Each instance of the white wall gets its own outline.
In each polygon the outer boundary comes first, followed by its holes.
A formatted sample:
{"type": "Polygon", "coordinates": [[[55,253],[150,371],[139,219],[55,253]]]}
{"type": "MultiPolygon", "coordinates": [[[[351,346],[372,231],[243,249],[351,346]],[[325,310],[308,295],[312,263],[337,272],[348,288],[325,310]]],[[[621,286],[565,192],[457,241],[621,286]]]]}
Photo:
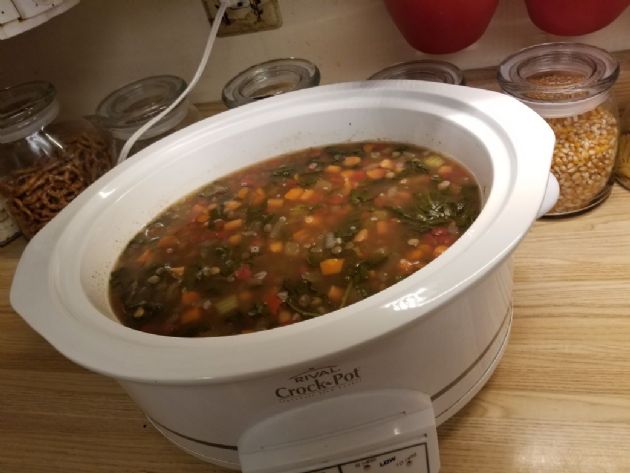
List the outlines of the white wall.
{"type": "MultiPolygon", "coordinates": [[[[132,80],[155,74],[171,73],[187,79],[192,76],[209,30],[209,24],[200,0],[82,0],[78,6],[36,29],[0,42],[0,86],[36,79],[50,80],[57,86],[65,115],[90,114],[100,99],[112,90],[132,80]]],[[[279,0],[284,23],[281,29],[233,37],[219,38],[205,74],[194,92],[193,101],[219,101],[221,88],[231,76],[250,65],[276,57],[296,56],[310,59],[320,67],[323,83],[363,79],[386,65],[424,56],[408,46],[393,24],[380,0],[279,0]]],[[[486,33],[479,42],[456,54],[441,56],[464,69],[498,64],[503,57],[524,46],[546,41],[567,40],[542,33],[529,20],[522,0],[502,0],[486,33]]],[[[630,49],[630,8],[605,30],[575,39],[613,50],[630,49]]]]}

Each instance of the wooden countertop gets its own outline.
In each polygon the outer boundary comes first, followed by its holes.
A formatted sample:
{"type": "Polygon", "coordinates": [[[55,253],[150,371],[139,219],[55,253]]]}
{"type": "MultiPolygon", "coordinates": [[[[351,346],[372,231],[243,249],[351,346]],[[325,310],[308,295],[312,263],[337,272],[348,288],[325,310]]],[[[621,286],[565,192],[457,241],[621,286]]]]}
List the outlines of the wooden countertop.
{"type": "MultiPolygon", "coordinates": [[[[537,221],[515,255],[514,324],[506,354],[488,384],[465,408],[438,429],[443,473],[589,473],[630,472],[630,192],[616,186],[610,199],[589,213],[569,219],[537,221]]],[[[0,250],[0,473],[128,473],[170,473],[217,472],[224,471],[195,459],[169,443],[146,421],[141,412],[113,380],[87,371],[65,359],[24,323],[10,308],[8,296],[12,275],[25,243],[21,239],[0,250]]]]}

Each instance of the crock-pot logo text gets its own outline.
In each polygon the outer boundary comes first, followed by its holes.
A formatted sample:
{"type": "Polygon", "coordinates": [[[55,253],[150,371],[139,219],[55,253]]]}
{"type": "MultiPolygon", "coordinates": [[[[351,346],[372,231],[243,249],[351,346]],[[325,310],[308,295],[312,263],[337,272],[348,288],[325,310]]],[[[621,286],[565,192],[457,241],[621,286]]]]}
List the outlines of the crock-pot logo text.
{"type": "Polygon", "coordinates": [[[278,387],[275,391],[276,397],[283,401],[294,400],[320,394],[324,394],[337,389],[344,388],[361,381],[359,368],[354,368],[347,370],[342,369],[337,366],[326,366],[318,368],[311,368],[303,372],[289,378],[290,381],[287,386],[278,387]]]}

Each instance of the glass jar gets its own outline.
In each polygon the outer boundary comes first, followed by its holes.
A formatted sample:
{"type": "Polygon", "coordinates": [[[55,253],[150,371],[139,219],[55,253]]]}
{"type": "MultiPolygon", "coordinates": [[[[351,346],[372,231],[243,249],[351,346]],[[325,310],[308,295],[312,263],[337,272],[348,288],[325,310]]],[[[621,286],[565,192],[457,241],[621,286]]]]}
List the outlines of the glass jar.
{"type": "MultiPolygon", "coordinates": [[[[98,124],[110,132],[114,139],[115,153],[119,154],[128,138],[143,125],[172,104],[187,87],[187,82],[177,76],[165,75],[144,78],[126,85],[112,92],[98,104],[94,118],[98,124]]],[[[161,120],[143,134],[130,150],[130,155],[135,153],[164,137],[199,120],[200,116],[197,109],[185,99],[161,120]]]]}
{"type": "Polygon", "coordinates": [[[83,190],[113,166],[111,140],[105,132],[86,119],[53,123],[59,111],[55,88],[48,82],[31,82],[0,90],[0,192],[7,200],[7,207],[25,237],[31,238],[49,221],[83,190]]]}
{"type": "Polygon", "coordinates": [[[606,51],[589,45],[577,43],[546,43],[524,49],[505,59],[499,67],[498,80],[503,90],[525,103],[541,115],[553,129],[556,139],[551,170],[560,184],[560,196],[556,204],[545,216],[565,216],[577,214],[601,203],[609,196],[614,180],[613,176],[619,136],[619,123],[617,107],[610,90],[619,75],[619,63],[606,51]]]}
{"type": "Polygon", "coordinates": [[[251,102],[292,91],[317,86],[320,82],[320,71],[316,65],[307,60],[294,58],[272,60],[252,66],[233,77],[224,87],[222,93],[222,99],[227,108],[234,108],[251,102]]]}
{"type": "Polygon", "coordinates": [[[623,115],[621,121],[621,132],[619,140],[619,148],[617,162],[615,170],[615,176],[618,183],[630,191],[630,107],[627,107],[623,115]]]}
{"type": "Polygon", "coordinates": [[[451,63],[445,61],[433,60],[417,60],[397,64],[387,67],[370,76],[368,80],[402,79],[420,80],[460,85],[464,84],[464,77],[462,72],[458,67],[451,63]]]}

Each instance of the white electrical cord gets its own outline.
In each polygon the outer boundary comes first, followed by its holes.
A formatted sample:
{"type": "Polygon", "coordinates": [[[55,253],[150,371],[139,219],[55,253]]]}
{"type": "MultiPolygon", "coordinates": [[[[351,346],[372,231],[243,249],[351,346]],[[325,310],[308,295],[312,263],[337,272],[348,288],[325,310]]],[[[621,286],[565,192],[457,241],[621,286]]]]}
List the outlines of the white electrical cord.
{"type": "Polygon", "coordinates": [[[186,97],[196,84],[204,71],[220,26],[224,14],[228,6],[235,6],[238,4],[237,0],[220,0],[220,5],[213,21],[205,48],[203,52],[201,61],[195,73],[188,86],[172,104],[160,113],[147,122],[129,137],[122,149],[118,158],[118,165],[126,159],[131,149],[138,139],[150,128],[158,122],[179,104],[186,97]]]}

